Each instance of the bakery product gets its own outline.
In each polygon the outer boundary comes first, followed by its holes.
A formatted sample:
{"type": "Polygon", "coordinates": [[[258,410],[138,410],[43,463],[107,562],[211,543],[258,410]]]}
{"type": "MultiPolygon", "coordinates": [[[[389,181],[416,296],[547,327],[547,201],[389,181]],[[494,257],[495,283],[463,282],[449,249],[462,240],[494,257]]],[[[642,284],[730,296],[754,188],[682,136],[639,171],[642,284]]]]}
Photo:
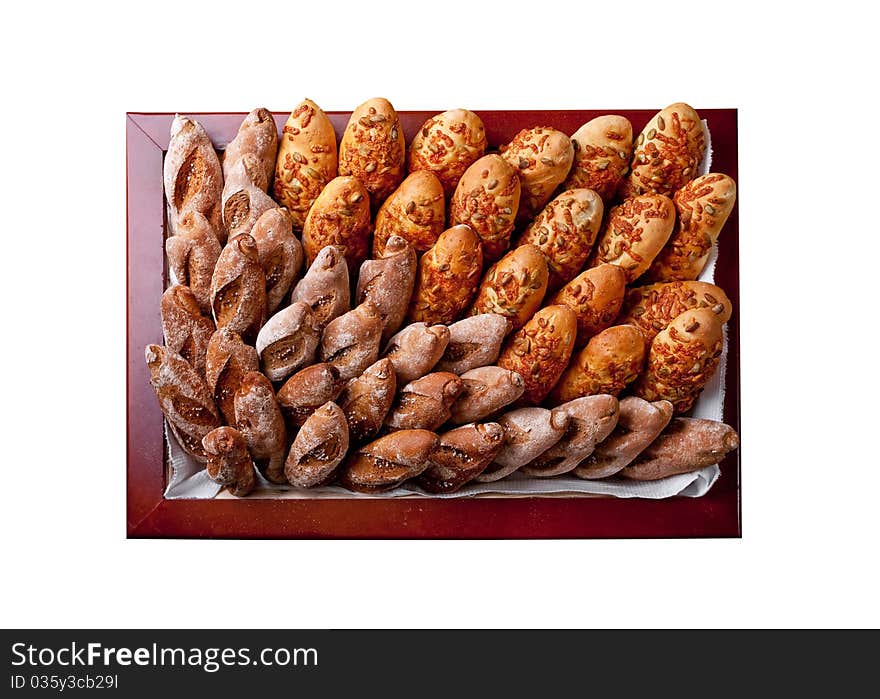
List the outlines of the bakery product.
{"type": "Polygon", "coordinates": [[[375,305],[371,301],[366,301],[348,312],[330,322],[324,330],[320,345],[320,356],[322,361],[332,364],[338,369],[343,380],[348,380],[359,375],[378,358],[382,328],[381,316],[375,305]]]}
{"type": "Polygon", "coordinates": [[[390,409],[394,399],[397,383],[391,360],[384,358],[369,366],[359,377],[349,380],[337,402],[344,413],[348,424],[351,443],[361,442],[375,435],[381,428],[385,417],[390,409]]]}
{"type": "Polygon", "coordinates": [[[462,392],[462,382],[458,376],[447,372],[433,372],[411,382],[401,388],[385,420],[385,426],[390,430],[422,429],[435,430],[448,420],[451,414],[451,406],[462,392]]]}
{"type": "Polygon", "coordinates": [[[239,160],[249,154],[260,169],[260,174],[254,178],[255,182],[259,181],[263,190],[267,191],[272,181],[278,147],[278,131],[271,113],[266,108],[258,108],[253,110],[245,117],[235,137],[226,147],[222,163],[224,179],[228,178],[239,160]]]}
{"type": "Polygon", "coordinates": [[[583,124],[571,137],[572,145],[574,149],[574,162],[563,187],[564,189],[585,188],[593,190],[606,203],[611,203],[621,182],[628,172],[632,154],[633,136],[631,123],[624,117],[617,115],[603,115],[583,124]]]}
{"type": "Polygon", "coordinates": [[[258,372],[249,372],[244,374],[234,396],[235,426],[243,436],[251,455],[263,472],[264,476],[273,483],[286,483],[284,472],[284,460],[287,443],[285,423],[277,403],[271,383],[264,375],[258,372]]]}
{"type": "Polygon", "coordinates": [[[225,181],[222,196],[223,221],[229,240],[241,234],[250,234],[256,222],[262,214],[271,209],[277,208],[276,202],[265,193],[266,184],[263,178],[265,174],[256,156],[246,152],[231,168],[228,176],[225,181]]]}
{"type": "Polygon", "coordinates": [[[187,286],[175,285],[165,291],[160,302],[161,320],[166,347],[182,356],[201,376],[205,376],[205,359],[209,341],[215,329],[211,318],[203,313],[192,291],[187,286]]]}
{"type": "Polygon", "coordinates": [[[498,423],[489,422],[481,424],[470,424],[455,428],[440,435],[438,444],[430,454],[428,467],[418,476],[418,483],[421,488],[430,493],[449,493],[457,491],[463,485],[481,473],[491,462],[503,445],[504,431],[498,423]]]}
{"type": "Polygon", "coordinates": [[[239,334],[247,342],[255,339],[266,318],[266,289],[265,276],[259,261],[259,253],[254,239],[249,235],[243,234],[227,244],[221,253],[213,274],[211,284],[211,301],[214,320],[218,328],[227,327],[239,334]]]}
{"type": "Polygon", "coordinates": [[[511,331],[519,329],[531,318],[540,307],[546,292],[549,277],[546,259],[537,247],[527,244],[513,249],[487,271],[481,283],[470,314],[496,313],[508,319],[511,331]]]}
{"type": "Polygon", "coordinates": [[[177,283],[189,287],[202,310],[207,313],[211,311],[210,288],[213,272],[222,249],[218,239],[218,235],[209,222],[201,213],[189,209],[181,217],[177,226],[176,234],[166,239],[165,248],[169,266],[177,283]]]}
{"type": "Polygon", "coordinates": [[[585,271],[573,279],[555,294],[550,300],[550,304],[564,304],[571,308],[577,316],[577,331],[576,346],[583,346],[590,338],[611,326],[621,309],[626,288],[626,275],[622,268],[613,264],[602,264],[585,271]]]}
{"type": "Polygon", "coordinates": [[[496,366],[483,366],[461,374],[462,390],[451,409],[451,421],[455,424],[463,424],[480,420],[495,414],[521,396],[525,388],[523,379],[518,373],[496,366]]]}
{"type": "Polygon", "coordinates": [[[259,371],[259,358],[257,352],[252,346],[245,344],[240,336],[229,328],[220,328],[211,337],[208,344],[206,356],[206,380],[212,395],[226,423],[230,425],[235,425],[234,396],[240,385],[243,377],[246,373],[259,371]]]}
{"type": "Polygon", "coordinates": [[[438,444],[438,436],[430,431],[417,429],[398,431],[384,436],[358,449],[348,457],[340,471],[340,483],[349,490],[368,493],[384,492],[393,489],[407,480],[418,476],[429,464],[428,458],[438,444]]]}
{"type": "Polygon", "coordinates": [[[442,325],[429,326],[421,322],[408,325],[389,340],[383,356],[389,359],[399,384],[403,385],[427,374],[432,370],[446,349],[449,339],[449,329],[442,325]]]}
{"type": "Polygon", "coordinates": [[[271,381],[282,381],[293,373],[313,362],[319,341],[319,335],[314,326],[313,315],[310,307],[303,302],[294,302],[271,317],[261,329],[256,340],[256,349],[260,357],[263,372],[271,381]]]}
{"type": "Polygon", "coordinates": [[[295,437],[285,462],[284,472],[289,483],[299,488],[308,488],[323,484],[332,479],[338,466],[346,456],[349,444],[348,428],[345,416],[340,408],[334,402],[327,402],[309,416],[295,437]]]}
{"type": "Polygon", "coordinates": [[[308,304],[312,310],[314,327],[320,332],[334,319],[342,315],[350,309],[349,273],[342,249],[334,246],[327,246],[321,250],[308,269],[303,279],[298,282],[291,293],[291,304],[298,301],[308,304]]]}
{"type": "Polygon", "coordinates": [[[409,149],[408,168],[411,173],[427,171],[435,175],[441,184],[446,197],[451,197],[464,172],[471,164],[484,155],[487,145],[485,129],[481,119],[474,113],[465,109],[453,109],[430,118],[420,128],[413,139],[409,149]]]}
{"type": "Polygon", "coordinates": [[[373,257],[381,257],[387,242],[392,236],[399,236],[408,241],[419,254],[432,247],[444,229],[445,219],[445,204],[443,188],[435,175],[428,171],[423,170],[410,174],[384,202],[376,215],[373,243],[373,257]]]}
{"type": "Polygon", "coordinates": [[[357,270],[360,264],[368,255],[368,245],[371,228],[370,211],[367,191],[357,178],[346,176],[341,176],[333,179],[326,185],[309,210],[302,233],[302,240],[307,264],[311,265],[318,254],[325,246],[332,245],[338,247],[347,261],[349,270],[357,270]]]}
{"type": "Polygon", "coordinates": [[[328,363],[317,363],[302,369],[289,378],[276,394],[276,399],[288,425],[301,426],[316,409],[330,401],[335,401],[343,389],[345,383],[341,378],[337,368],[328,363]]]}
{"type": "Polygon", "coordinates": [[[378,308],[382,321],[382,343],[386,342],[402,325],[414,288],[417,261],[415,252],[411,244],[403,238],[395,235],[389,239],[380,258],[365,261],[361,266],[356,293],[357,302],[371,301],[378,308]]]}
{"type": "Polygon", "coordinates": [[[449,326],[449,339],[444,353],[436,366],[437,370],[451,372],[460,375],[472,369],[493,364],[500,354],[501,346],[510,326],[509,322],[504,316],[494,313],[488,313],[467,317],[449,326]]]}
{"type": "Polygon", "coordinates": [[[302,267],[304,255],[301,243],[292,232],[292,224],[288,211],[283,208],[274,208],[263,213],[253,226],[251,234],[257,246],[258,258],[266,279],[267,314],[274,313],[288,294],[302,267]]]}
{"type": "Polygon", "coordinates": [[[240,432],[232,427],[221,426],[208,433],[202,440],[202,445],[207,457],[206,471],[211,480],[226,488],[230,493],[238,497],[246,496],[253,490],[255,483],[254,465],[244,439],[240,432]]]}

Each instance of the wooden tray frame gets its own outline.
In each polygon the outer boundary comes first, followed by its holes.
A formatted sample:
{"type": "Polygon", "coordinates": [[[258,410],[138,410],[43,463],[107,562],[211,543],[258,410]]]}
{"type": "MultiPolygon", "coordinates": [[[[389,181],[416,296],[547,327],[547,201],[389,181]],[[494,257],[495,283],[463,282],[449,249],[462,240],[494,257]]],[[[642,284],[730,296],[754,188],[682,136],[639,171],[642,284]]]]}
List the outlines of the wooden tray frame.
{"type": "MultiPolygon", "coordinates": [[[[740,449],[723,460],[719,482],[702,498],[677,497],[664,500],[615,499],[578,496],[441,499],[419,498],[389,499],[260,499],[166,500],[162,416],[149,383],[143,353],[146,343],[162,343],[159,303],[165,285],[164,240],[165,212],[161,169],[173,114],[128,113],[126,119],[127,181],[127,535],[132,538],[586,538],[741,537],[740,449]]],[[[721,237],[716,280],[733,302],[734,311],[728,327],[729,348],[724,411],[726,421],[740,430],[739,345],[739,264],[737,203],[721,237]]],[[[521,128],[547,124],[570,134],[591,118],[613,112],[629,117],[637,134],[656,110],[573,110],[565,111],[480,111],[491,146],[506,142],[521,128]]],[[[710,125],[713,145],[713,169],[738,179],[736,109],[699,109],[710,125]]],[[[245,114],[193,113],[219,148],[232,140],[245,114]]],[[[432,112],[400,112],[407,143],[432,112]]],[[[350,113],[330,113],[338,135],[342,133],[350,113]]],[[[274,114],[280,130],[288,114],[274,114]]]]}

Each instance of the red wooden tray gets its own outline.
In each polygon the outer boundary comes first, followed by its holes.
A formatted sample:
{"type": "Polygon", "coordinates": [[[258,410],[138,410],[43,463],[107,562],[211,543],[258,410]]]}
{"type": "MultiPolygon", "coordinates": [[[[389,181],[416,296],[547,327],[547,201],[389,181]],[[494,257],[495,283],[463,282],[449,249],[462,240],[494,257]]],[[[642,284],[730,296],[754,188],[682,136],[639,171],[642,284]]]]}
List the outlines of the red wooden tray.
{"type": "MultiPolygon", "coordinates": [[[[162,159],[168,144],[172,114],[128,113],[127,118],[127,453],[127,532],[129,537],[315,538],[520,538],[741,537],[740,482],[740,449],[733,452],[721,463],[721,477],[704,497],[655,500],[573,497],[411,499],[231,500],[164,500],[165,479],[162,415],[149,382],[143,352],[146,344],[162,342],[159,304],[165,285],[162,159]]],[[[724,420],[739,431],[739,335],[738,210],[736,206],[721,236],[716,280],[733,302],[734,312],[728,326],[729,345],[724,420]]],[[[509,141],[519,129],[546,124],[570,134],[589,119],[612,112],[629,117],[637,134],[656,110],[577,110],[569,111],[480,111],[491,146],[509,141]]],[[[713,144],[713,169],[738,179],[737,146],[737,113],[735,109],[698,110],[708,120],[713,144]]],[[[245,114],[194,114],[217,146],[224,146],[234,137],[245,114]]],[[[403,112],[399,113],[408,143],[422,123],[436,112],[403,112]]],[[[350,113],[329,113],[339,138],[350,113]]],[[[288,114],[279,112],[274,115],[280,130],[288,114]]]]}

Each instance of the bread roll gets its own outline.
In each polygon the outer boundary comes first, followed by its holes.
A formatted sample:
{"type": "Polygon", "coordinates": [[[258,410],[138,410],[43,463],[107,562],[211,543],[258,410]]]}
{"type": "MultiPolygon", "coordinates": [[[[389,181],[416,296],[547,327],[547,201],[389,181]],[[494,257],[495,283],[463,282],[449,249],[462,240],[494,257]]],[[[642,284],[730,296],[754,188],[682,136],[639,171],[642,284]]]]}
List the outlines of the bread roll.
{"type": "Polygon", "coordinates": [[[332,479],[337,468],[346,455],[349,444],[348,426],[342,410],[333,402],[327,402],[316,410],[305,422],[295,437],[286,460],[284,470],[287,480],[290,484],[300,488],[308,488],[324,484],[332,479]]]}
{"type": "Polygon", "coordinates": [[[390,238],[380,259],[367,260],[361,265],[356,294],[357,302],[371,301],[378,308],[382,321],[382,343],[386,342],[402,325],[413,291],[415,280],[417,261],[412,245],[403,238],[395,235],[390,238]]]}
{"type": "Polygon", "coordinates": [[[284,472],[284,460],[287,442],[284,420],[277,403],[271,383],[264,375],[258,372],[249,372],[243,376],[234,397],[235,426],[245,439],[248,449],[267,479],[274,483],[287,483],[284,472]]]}
{"type": "Polygon", "coordinates": [[[218,240],[218,234],[202,214],[193,210],[189,210],[183,214],[178,223],[176,234],[166,239],[165,248],[170,269],[179,284],[189,287],[202,310],[208,314],[211,310],[210,289],[212,275],[221,252],[221,246],[218,240]]]}
{"type": "Polygon", "coordinates": [[[702,419],[677,417],[673,419],[663,433],[650,445],[628,466],[622,470],[621,475],[627,478],[638,480],[654,480],[674,475],[693,471],[718,463],[731,451],[739,447],[739,437],[733,428],[723,423],[702,419]]]}
{"type": "Polygon", "coordinates": [[[231,168],[223,188],[222,201],[223,222],[229,240],[243,234],[250,234],[256,222],[264,212],[277,207],[275,201],[265,193],[266,183],[261,164],[253,154],[245,153],[231,168]]]}
{"type": "Polygon", "coordinates": [[[577,333],[576,346],[583,346],[590,338],[611,326],[621,309],[626,288],[626,275],[622,268],[612,264],[601,264],[582,273],[569,282],[552,297],[549,303],[566,305],[575,312],[577,319],[577,333]]]}
{"type": "Polygon", "coordinates": [[[523,245],[512,250],[490,268],[482,280],[474,303],[470,311],[471,315],[494,313],[501,315],[510,321],[510,330],[518,330],[531,318],[540,307],[548,286],[548,271],[546,259],[539,249],[533,245],[523,245]]]}
{"type": "Polygon", "coordinates": [[[212,277],[211,288],[211,301],[214,320],[218,328],[226,327],[239,334],[247,342],[255,339],[266,318],[266,291],[265,276],[259,262],[258,250],[254,239],[249,235],[243,234],[225,246],[219,258],[212,277]]]}
{"type": "Polygon", "coordinates": [[[261,215],[250,232],[257,246],[259,261],[266,279],[267,314],[274,313],[288,294],[302,267],[304,255],[301,243],[292,232],[292,223],[287,209],[273,208],[261,215]]]}
{"type": "Polygon", "coordinates": [[[341,176],[330,181],[317,198],[308,213],[302,233],[302,240],[307,264],[311,265],[318,254],[325,246],[332,245],[337,246],[345,256],[349,270],[357,270],[360,264],[368,256],[368,242],[371,229],[370,212],[367,190],[355,177],[341,176]]]}
{"type": "Polygon", "coordinates": [[[273,191],[277,202],[289,210],[294,229],[298,231],[302,230],[310,207],[329,181],[337,176],[337,146],[334,128],[329,118],[313,101],[306,99],[294,108],[284,126],[278,151],[273,191]]]}
{"type": "Polygon", "coordinates": [[[220,242],[224,243],[226,239],[221,217],[221,197],[223,186],[223,178],[219,160],[213,145],[201,124],[184,116],[176,115],[171,125],[171,136],[163,167],[163,176],[165,196],[168,204],[168,222],[171,233],[176,233],[180,219],[189,209],[205,216],[214,232],[218,234],[220,242]]]}
{"type": "Polygon", "coordinates": [[[150,382],[156,393],[160,407],[178,443],[191,456],[204,464],[208,457],[201,440],[212,430],[220,426],[219,414],[204,380],[189,363],[176,353],[157,345],[148,345],[145,349],[145,358],[150,374],[150,382]]]}
{"type": "Polygon", "coordinates": [[[504,338],[511,324],[504,316],[494,313],[488,313],[467,317],[449,326],[449,340],[445,351],[436,367],[438,371],[446,371],[460,375],[472,369],[493,364],[498,358],[504,338]]]}
{"type": "Polygon", "coordinates": [[[449,419],[451,412],[451,407],[462,391],[462,382],[458,376],[445,372],[434,372],[403,386],[385,420],[385,426],[391,430],[419,429],[434,430],[449,419]]]}
{"type": "Polygon", "coordinates": [[[451,408],[451,421],[455,424],[463,424],[480,420],[495,414],[505,406],[517,400],[522,394],[525,387],[523,379],[518,373],[496,366],[486,366],[473,369],[461,375],[462,391],[451,408]]]}
{"type": "Polygon", "coordinates": [[[205,376],[205,359],[209,341],[215,329],[211,318],[203,314],[196,298],[188,287],[176,284],[165,291],[160,302],[161,319],[165,344],[168,349],[181,355],[201,376],[205,376]]]}
{"type": "Polygon", "coordinates": [[[302,279],[294,288],[291,294],[291,304],[298,301],[308,304],[312,310],[314,325],[319,332],[323,331],[330,322],[350,309],[349,273],[341,248],[329,246],[321,250],[302,279]]]}
{"type": "Polygon", "coordinates": [[[250,112],[245,118],[240,126],[236,136],[226,147],[222,164],[224,179],[228,179],[237,162],[246,155],[250,155],[258,165],[260,171],[259,180],[261,184],[265,182],[262,190],[267,191],[272,181],[278,147],[278,132],[273,118],[270,112],[264,108],[257,108],[250,112]]]}
{"type": "Polygon", "coordinates": [[[609,477],[618,473],[634,460],[646,447],[652,443],[667,425],[672,417],[673,406],[667,401],[648,402],[634,396],[630,396],[620,401],[618,422],[613,432],[597,446],[593,453],[574,469],[573,474],[582,479],[599,479],[609,477]]]}
{"type": "Polygon", "coordinates": [[[437,115],[427,120],[418,131],[410,146],[408,162],[408,168],[410,172],[428,171],[434,174],[441,183],[446,197],[451,196],[463,174],[471,164],[484,155],[487,145],[487,140],[484,125],[477,115],[467,109],[453,109],[437,115]]]}
{"type": "Polygon", "coordinates": [[[633,136],[631,123],[624,117],[615,115],[604,115],[591,120],[579,128],[571,137],[574,153],[574,163],[564,184],[564,189],[585,188],[593,190],[606,203],[611,202],[621,182],[628,172],[632,154],[633,136]]]}
{"type": "Polygon", "coordinates": [[[417,252],[421,253],[431,248],[444,229],[445,219],[445,206],[443,189],[437,177],[427,170],[411,173],[382,205],[376,215],[373,245],[373,257],[381,257],[387,242],[392,236],[399,236],[408,241],[417,252]]]}
{"type": "Polygon", "coordinates": [[[249,372],[259,371],[259,358],[255,349],[249,345],[245,344],[240,336],[228,328],[221,328],[214,333],[209,340],[206,357],[206,376],[208,387],[226,423],[230,425],[235,425],[234,396],[240,385],[243,376],[249,372]]]}
{"type": "Polygon", "coordinates": [[[280,408],[289,425],[301,426],[312,413],[327,402],[336,401],[345,384],[341,378],[337,368],[327,363],[318,363],[303,369],[291,376],[277,392],[276,397],[280,408]]]}
{"type": "Polygon", "coordinates": [[[482,424],[470,424],[453,429],[441,435],[437,446],[431,453],[428,466],[418,478],[418,484],[428,493],[450,493],[456,491],[483,471],[491,462],[503,445],[504,432],[499,424],[490,422],[482,424]]]}
{"type": "Polygon", "coordinates": [[[645,276],[648,281],[696,280],[704,268],[712,248],[716,241],[734,206],[736,198],[736,186],[733,179],[724,174],[710,173],[692,181],[675,193],[674,202],[677,213],[677,220],[670,239],[653,262],[645,276]]]}
{"type": "Polygon", "coordinates": [[[407,480],[416,477],[428,467],[428,458],[438,444],[438,435],[426,430],[403,430],[382,437],[358,449],[347,458],[340,472],[340,483],[347,489],[358,492],[377,493],[392,490],[407,480]]]}
{"type": "Polygon", "coordinates": [[[540,212],[518,240],[517,245],[533,244],[546,256],[549,274],[548,290],[555,291],[576,276],[586,262],[600,229],[604,210],[602,201],[596,193],[588,189],[573,189],[564,192],[554,199],[540,212]]]}
{"type": "Polygon", "coordinates": [[[408,321],[417,322],[449,324],[456,320],[472,302],[477,291],[483,266],[483,258],[481,245],[478,235],[466,225],[456,225],[442,233],[433,247],[424,254],[419,261],[415,284],[407,315],[408,321]]]}
{"type": "Polygon", "coordinates": [[[294,302],[271,317],[261,329],[256,340],[256,349],[260,357],[263,373],[272,381],[281,381],[303,367],[313,363],[319,340],[319,335],[314,326],[312,313],[309,306],[301,302],[294,302]]]}
{"type": "Polygon", "coordinates": [[[407,326],[390,339],[383,356],[390,360],[398,382],[402,385],[421,377],[430,372],[443,354],[449,341],[449,329],[442,325],[428,326],[424,323],[414,323],[407,326]]]}
{"type": "Polygon", "coordinates": [[[320,356],[322,361],[332,364],[338,369],[343,380],[348,380],[359,375],[378,358],[382,328],[381,316],[373,303],[366,301],[328,324],[323,333],[320,345],[320,356]]]}
{"type": "Polygon", "coordinates": [[[390,409],[394,399],[397,383],[390,359],[381,359],[367,368],[359,377],[349,380],[337,402],[344,413],[348,424],[351,443],[359,443],[374,436],[381,428],[385,417],[390,409]]]}
{"type": "Polygon", "coordinates": [[[207,455],[207,475],[215,482],[224,487],[236,497],[244,497],[253,490],[255,483],[254,465],[241,432],[231,427],[223,426],[210,431],[202,440],[203,449],[207,455]]]}

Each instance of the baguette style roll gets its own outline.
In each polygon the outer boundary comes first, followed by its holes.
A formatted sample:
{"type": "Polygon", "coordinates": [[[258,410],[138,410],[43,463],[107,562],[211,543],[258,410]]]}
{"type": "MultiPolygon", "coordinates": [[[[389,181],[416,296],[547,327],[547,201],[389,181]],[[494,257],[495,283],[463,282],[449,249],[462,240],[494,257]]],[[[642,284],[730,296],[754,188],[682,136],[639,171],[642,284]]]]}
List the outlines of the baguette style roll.
{"type": "Polygon", "coordinates": [[[327,363],[318,363],[300,370],[288,379],[278,391],[276,397],[282,412],[289,425],[300,426],[321,406],[331,401],[336,400],[346,384],[341,378],[337,368],[327,363]]]}
{"type": "Polygon", "coordinates": [[[292,231],[292,222],[286,209],[274,208],[263,213],[253,226],[251,234],[257,246],[259,261],[264,273],[266,281],[267,314],[272,314],[277,310],[289,292],[303,265],[304,254],[301,244],[292,231]]]}
{"type": "Polygon", "coordinates": [[[355,492],[374,493],[391,490],[408,480],[421,474],[429,464],[429,457],[439,442],[437,434],[427,430],[415,429],[398,431],[384,436],[358,449],[347,458],[340,472],[340,482],[346,488],[355,492]]]}
{"type": "Polygon", "coordinates": [[[222,426],[211,431],[201,441],[207,456],[206,472],[213,481],[224,487],[236,497],[244,497],[252,491],[255,485],[254,465],[244,439],[240,432],[232,427],[222,426]]]}
{"type": "Polygon", "coordinates": [[[166,239],[165,248],[169,266],[177,282],[190,288],[202,310],[207,313],[211,313],[211,279],[222,249],[218,239],[218,233],[201,213],[189,209],[181,217],[178,223],[176,234],[166,239]]]}
{"type": "Polygon", "coordinates": [[[493,364],[498,359],[503,341],[511,325],[504,316],[494,313],[487,313],[467,317],[449,326],[449,339],[444,353],[436,367],[437,371],[447,371],[460,375],[472,369],[493,364]]]}
{"type": "Polygon", "coordinates": [[[331,321],[350,310],[349,272],[342,250],[334,246],[327,246],[320,251],[303,278],[294,288],[291,294],[291,303],[300,301],[309,305],[312,310],[314,325],[321,333],[331,321]]]}
{"type": "Polygon", "coordinates": [[[276,202],[265,193],[265,175],[257,158],[249,153],[243,155],[231,168],[223,188],[222,201],[223,222],[226,229],[228,241],[242,234],[250,234],[257,220],[266,212],[277,207],[276,202]]]}
{"type": "Polygon", "coordinates": [[[462,390],[451,409],[451,421],[455,424],[463,424],[480,420],[495,414],[507,405],[515,401],[523,394],[525,387],[523,379],[518,373],[496,366],[487,366],[473,369],[461,375],[462,390]]]}
{"type": "Polygon", "coordinates": [[[348,312],[330,322],[324,330],[320,344],[320,353],[321,361],[330,363],[338,369],[342,379],[347,380],[357,377],[378,358],[382,328],[380,312],[372,302],[366,301],[348,312]]]}
{"type": "Polygon", "coordinates": [[[206,357],[206,376],[208,387],[227,425],[235,425],[234,397],[245,374],[259,371],[259,358],[255,349],[249,345],[245,344],[240,336],[228,328],[221,328],[214,333],[209,340],[206,357]]]}
{"type": "Polygon", "coordinates": [[[287,483],[284,471],[284,463],[287,440],[285,424],[271,384],[265,376],[258,372],[249,372],[243,376],[239,387],[234,396],[235,426],[241,433],[253,458],[261,468],[266,478],[274,483],[287,483]]]}
{"type": "Polygon", "coordinates": [[[187,286],[175,285],[167,289],[163,294],[160,305],[161,319],[165,344],[168,349],[181,355],[201,376],[205,377],[206,355],[209,341],[215,329],[212,319],[204,314],[195,296],[187,286]]]}
{"type": "Polygon", "coordinates": [[[393,366],[390,360],[386,358],[379,360],[366,369],[359,377],[350,380],[343,390],[337,402],[344,413],[348,424],[350,440],[353,443],[360,443],[374,436],[381,429],[383,422],[393,403],[397,383],[393,366]]]}
{"type": "Polygon", "coordinates": [[[272,381],[281,381],[300,369],[313,363],[319,340],[319,335],[314,326],[311,308],[303,302],[294,302],[271,317],[260,330],[256,340],[256,350],[260,357],[263,373],[272,381]]]}
{"type": "Polygon", "coordinates": [[[295,437],[285,463],[285,474],[289,484],[302,488],[309,488],[324,484],[332,480],[337,468],[346,455],[349,445],[349,437],[346,419],[341,409],[334,402],[327,402],[308,417],[295,437]]]}
{"type": "Polygon", "coordinates": [[[402,387],[392,407],[385,420],[385,425],[390,431],[416,429],[435,430],[450,418],[451,407],[462,391],[462,382],[458,376],[445,372],[433,372],[402,387]]]}
{"type": "Polygon", "coordinates": [[[378,308],[382,321],[382,342],[384,343],[399,330],[402,324],[413,292],[417,262],[416,254],[411,244],[401,237],[393,234],[388,240],[380,259],[366,260],[361,266],[357,286],[356,297],[359,304],[369,300],[378,308]]]}
{"type": "Polygon", "coordinates": [[[429,493],[453,493],[481,473],[492,461],[502,447],[504,439],[504,431],[498,423],[489,422],[481,424],[469,424],[450,430],[439,436],[439,443],[430,455],[428,468],[424,470],[418,478],[418,484],[429,493]]]}
{"type": "Polygon", "coordinates": [[[266,318],[266,289],[265,276],[259,262],[259,253],[254,239],[249,235],[243,234],[227,244],[222,251],[212,276],[211,291],[211,301],[214,320],[218,328],[227,327],[240,335],[247,342],[255,339],[266,318]]]}
{"type": "Polygon", "coordinates": [[[266,108],[256,108],[247,115],[240,126],[236,136],[226,147],[222,164],[224,179],[228,179],[237,163],[246,155],[250,155],[259,168],[259,174],[253,178],[264,191],[268,191],[273,177],[278,146],[278,131],[271,113],[266,108]]]}
{"type": "Polygon", "coordinates": [[[459,181],[469,166],[484,155],[487,145],[487,141],[484,124],[477,114],[465,109],[453,109],[434,116],[427,120],[418,131],[412,141],[409,152],[408,167],[410,173],[429,171],[439,179],[446,197],[451,197],[459,181]]]}
{"type": "Polygon", "coordinates": [[[449,329],[442,325],[429,326],[424,323],[412,323],[393,336],[389,341],[383,356],[390,360],[398,382],[402,385],[426,375],[433,369],[446,349],[449,339],[449,329]]]}

